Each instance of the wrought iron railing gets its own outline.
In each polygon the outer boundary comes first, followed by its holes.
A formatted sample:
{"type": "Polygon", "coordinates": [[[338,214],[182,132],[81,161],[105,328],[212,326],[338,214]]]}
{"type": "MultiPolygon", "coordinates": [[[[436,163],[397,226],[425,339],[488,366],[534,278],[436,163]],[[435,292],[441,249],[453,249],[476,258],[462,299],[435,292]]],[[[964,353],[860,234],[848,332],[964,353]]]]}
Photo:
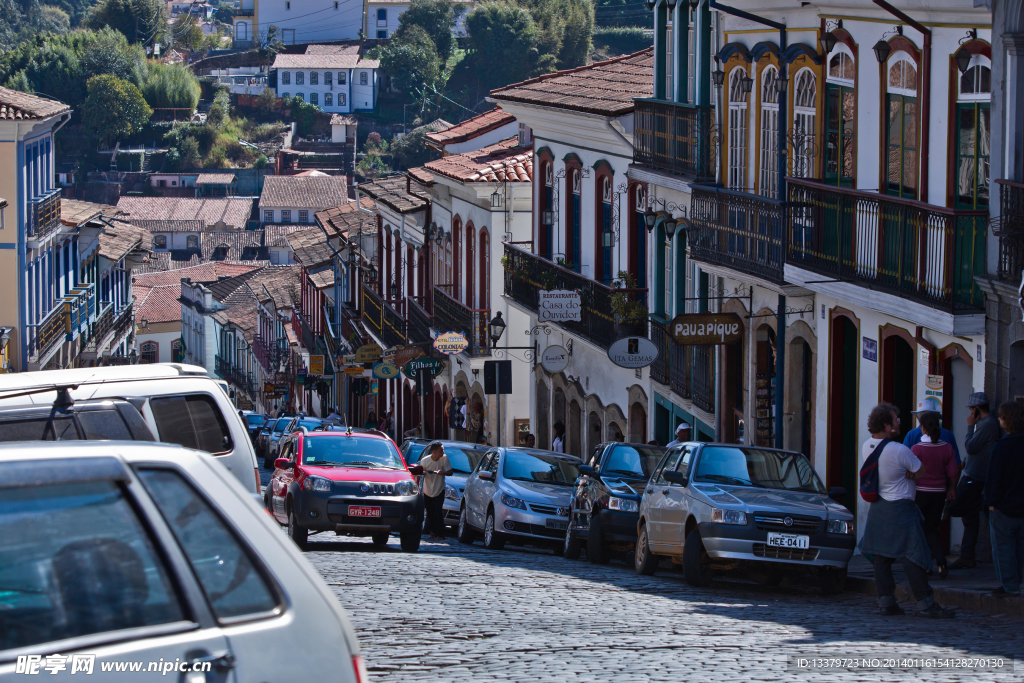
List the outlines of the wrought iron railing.
{"type": "Polygon", "coordinates": [[[117,316],[112,327],[113,331],[113,338],[115,342],[132,333],[134,329],[134,304],[127,304],[117,316]]]}
{"type": "Polygon", "coordinates": [[[435,288],[433,301],[434,307],[434,313],[433,322],[436,329],[440,332],[454,331],[463,334],[470,343],[466,353],[471,356],[481,357],[490,355],[490,349],[488,325],[490,309],[469,309],[440,288],[435,288]]]}
{"type": "Polygon", "coordinates": [[[785,254],[785,229],[786,209],[782,202],[747,193],[713,187],[692,186],[691,205],[691,229],[686,233],[691,255],[696,259],[716,264],[779,283],[783,282],[785,254]]]}
{"type": "Polygon", "coordinates": [[[61,201],[61,189],[57,188],[28,201],[27,237],[39,239],[60,227],[61,201]]]}
{"type": "Polygon", "coordinates": [[[250,17],[254,16],[254,9],[242,9],[234,8],[230,10],[232,16],[237,17],[250,17]]]}
{"type": "MultiPolygon", "coordinates": [[[[559,326],[605,349],[618,338],[625,336],[637,336],[648,337],[647,320],[631,323],[618,323],[613,315],[612,296],[620,294],[634,301],[643,296],[647,289],[613,289],[509,244],[505,242],[504,273],[504,295],[533,311],[538,311],[540,291],[571,290],[579,292],[582,308],[580,321],[559,322],[559,326]]],[[[437,314],[437,303],[435,299],[435,327],[437,314]]]]}
{"type": "Polygon", "coordinates": [[[217,375],[223,379],[228,379],[230,376],[230,372],[231,366],[228,360],[218,354],[215,357],[215,371],[217,375]]]}
{"type": "Polygon", "coordinates": [[[405,320],[389,305],[383,302],[377,294],[371,288],[364,284],[362,288],[362,321],[369,331],[383,341],[386,348],[405,344],[405,320]]]}
{"type": "Polygon", "coordinates": [[[692,353],[690,347],[671,343],[669,374],[669,384],[673,392],[685,399],[692,399],[691,374],[692,353]]]}
{"type": "Polygon", "coordinates": [[[415,297],[407,297],[408,323],[408,340],[410,344],[428,343],[431,339],[430,329],[433,323],[433,318],[417,301],[415,297]]]}
{"type": "Polygon", "coordinates": [[[634,128],[634,163],[669,173],[691,177],[699,182],[714,182],[716,178],[717,150],[719,143],[713,107],[671,102],[652,99],[635,99],[634,128]]]}
{"type": "Polygon", "coordinates": [[[650,323],[651,335],[651,340],[658,349],[658,357],[650,367],[651,379],[663,385],[669,385],[670,355],[673,345],[673,340],[668,331],[667,324],[661,321],[652,318],[650,323]]]}
{"type": "Polygon", "coordinates": [[[691,399],[694,405],[710,413],[715,412],[715,382],[714,353],[715,347],[711,346],[690,346],[692,375],[691,384],[692,388],[691,399]]]}
{"type": "Polygon", "coordinates": [[[982,293],[973,277],[984,274],[988,210],[956,210],[912,200],[825,185],[811,181],[789,179],[791,227],[788,262],[823,275],[851,281],[950,311],[980,308],[983,304],[982,293]]]}
{"type": "Polygon", "coordinates": [[[278,347],[266,344],[264,340],[260,337],[255,337],[253,341],[253,349],[254,355],[257,361],[263,368],[265,372],[270,373],[272,368],[276,368],[279,355],[278,347]]]}
{"type": "Polygon", "coordinates": [[[97,350],[102,342],[106,340],[113,327],[115,317],[115,313],[113,304],[109,302],[99,302],[100,312],[93,324],[92,330],[89,342],[87,343],[86,350],[91,351],[97,350]]]}
{"type": "Polygon", "coordinates": [[[999,238],[999,259],[998,274],[999,278],[1019,282],[1024,268],[1024,183],[998,179],[994,181],[999,185],[1000,213],[998,220],[992,221],[993,234],[999,238]]]}

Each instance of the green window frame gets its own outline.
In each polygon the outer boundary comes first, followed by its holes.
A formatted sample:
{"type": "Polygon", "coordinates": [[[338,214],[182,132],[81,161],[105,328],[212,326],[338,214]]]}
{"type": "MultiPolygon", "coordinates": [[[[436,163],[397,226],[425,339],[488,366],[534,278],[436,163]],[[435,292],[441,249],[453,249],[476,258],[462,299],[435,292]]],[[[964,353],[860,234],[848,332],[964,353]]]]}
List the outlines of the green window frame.
{"type": "Polygon", "coordinates": [[[855,92],[853,87],[827,83],[826,88],[825,115],[825,156],[824,179],[826,184],[849,188],[853,186],[854,178],[854,126],[855,92]]]}
{"type": "Polygon", "coordinates": [[[912,199],[916,197],[918,186],[917,174],[919,165],[918,144],[918,98],[905,95],[889,93],[886,99],[886,186],[886,194],[912,199]]]}

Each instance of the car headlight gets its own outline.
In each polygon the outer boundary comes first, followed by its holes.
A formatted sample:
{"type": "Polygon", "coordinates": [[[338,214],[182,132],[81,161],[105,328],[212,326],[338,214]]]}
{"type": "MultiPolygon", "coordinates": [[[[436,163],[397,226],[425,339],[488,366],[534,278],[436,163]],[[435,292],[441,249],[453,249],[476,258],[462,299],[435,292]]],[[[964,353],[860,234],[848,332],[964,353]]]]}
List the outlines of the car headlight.
{"type": "Polygon", "coordinates": [[[449,484],[445,484],[445,498],[449,500],[455,501],[459,501],[461,498],[461,492],[455,487],[449,484]]]}
{"type": "Polygon", "coordinates": [[[614,497],[610,497],[608,504],[608,508],[611,510],[616,510],[624,512],[638,512],[638,505],[636,501],[629,499],[614,497]]]}
{"type": "Polygon", "coordinates": [[[323,492],[331,492],[331,480],[318,476],[312,475],[304,479],[302,486],[303,490],[307,490],[323,492]]]}
{"type": "Polygon", "coordinates": [[[415,481],[411,480],[405,480],[397,483],[394,489],[396,495],[405,496],[415,495],[417,488],[415,481]]]}
{"type": "Polygon", "coordinates": [[[717,508],[712,508],[712,522],[717,523],[737,525],[747,525],[747,520],[746,515],[743,511],[721,509],[717,508]]]}
{"type": "Polygon", "coordinates": [[[828,533],[851,535],[855,534],[855,522],[851,520],[831,519],[828,520],[827,529],[828,533]]]}
{"type": "Polygon", "coordinates": [[[525,510],[527,509],[524,501],[514,497],[502,491],[500,497],[501,503],[507,507],[525,510]]]}

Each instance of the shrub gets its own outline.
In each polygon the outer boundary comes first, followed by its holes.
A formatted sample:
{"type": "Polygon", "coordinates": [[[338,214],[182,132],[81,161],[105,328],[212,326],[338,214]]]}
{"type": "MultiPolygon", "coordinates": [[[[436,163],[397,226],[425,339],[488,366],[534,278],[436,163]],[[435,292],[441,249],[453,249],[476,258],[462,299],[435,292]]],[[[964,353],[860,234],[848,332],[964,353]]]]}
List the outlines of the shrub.
{"type": "Polygon", "coordinates": [[[200,98],[201,89],[197,80],[190,70],[182,64],[163,64],[155,63],[150,66],[148,79],[142,89],[144,95],[149,105],[154,108],[170,108],[194,110],[200,98]]]}

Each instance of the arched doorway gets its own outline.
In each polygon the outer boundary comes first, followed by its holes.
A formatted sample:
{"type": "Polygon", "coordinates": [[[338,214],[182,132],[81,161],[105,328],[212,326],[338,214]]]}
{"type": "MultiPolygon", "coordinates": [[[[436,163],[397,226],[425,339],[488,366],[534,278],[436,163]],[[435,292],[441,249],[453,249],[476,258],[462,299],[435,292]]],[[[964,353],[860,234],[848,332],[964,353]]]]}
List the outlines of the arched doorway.
{"type": "Polygon", "coordinates": [[[647,420],[646,411],[641,403],[637,402],[632,404],[630,408],[629,423],[629,442],[634,443],[647,443],[647,420]]]}
{"type": "Polygon", "coordinates": [[[766,324],[756,329],[755,336],[755,398],[754,402],[755,416],[755,431],[751,442],[757,445],[767,447],[775,447],[775,424],[774,413],[775,403],[776,341],[775,330],[766,324]]]}
{"type": "Polygon", "coordinates": [[[916,365],[914,348],[907,338],[908,334],[902,330],[889,329],[883,332],[881,367],[881,400],[895,405],[899,411],[901,422],[901,440],[914,425],[914,419],[910,413],[916,408],[915,399],[915,380],[914,373],[916,365]]]}
{"type": "Polygon", "coordinates": [[[581,457],[582,453],[581,424],[581,408],[579,403],[574,399],[569,402],[568,411],[567,438],[567,452],[577,457],[581,457]]]}
{"type": "Polygon", "coordinates": [[[1015,342],[1010,346],[1009,361],[1008,398],[1012,400],[1017,400],[1024,397],[1024,340],[1015,342]]]}
{"type": "Polygon", "coordinates": [[[785,394],[787,423],[785,427],[784,448],[797,450],[812,459],[812,437],[814,394],[814,364],[812,346],[802,337],[795,337],[789,344],[787,363],[786,393],[785,394]]]}
{"type": "Polygon", "coordinates": [[[568,441],[568,424],[566,418],[566,402],[563,390],[557,387],[552,393],[551,418],[551,425],[552,441],[554,428],[556,424],[561,423],[566,432],[565,440],[568,441]]]}
{"type": "Polygon", "coordinates": [[[829,413],[828,460],[826,478],[828,487],[841,486],[847,491],[842,503],[856,515],[856,504],[858,461],[857,427],[858,413],[857,409],[858,355],[858,330],[853,320],[845,314],[832,313],[831,334],[829,391],[829,413]]]}
{"type": "Polygon", "coordinates": [[[590,453],[603,441],[602,436],[602,421],[597,412],[592,411],[588,414],[587,423],[587,444],[585,453],[589,457],[590,453]]]}
{"type": "Polygon", "coordinates": [[[550,408],[549,391],[547,386],[543,381],[538,379],[536,382],[537,412],[535,421],[536,429],[535,437],[537,447],[545,450],[549,449],[550,438],[548,421],[550,408]]]}
{"type": "Polygon", "coordinates": [[[615,422],[609,422],[606,433],[607,435],[606,440],[610,442],[623,442],[625,439],[621,426],[615,422]]]}

